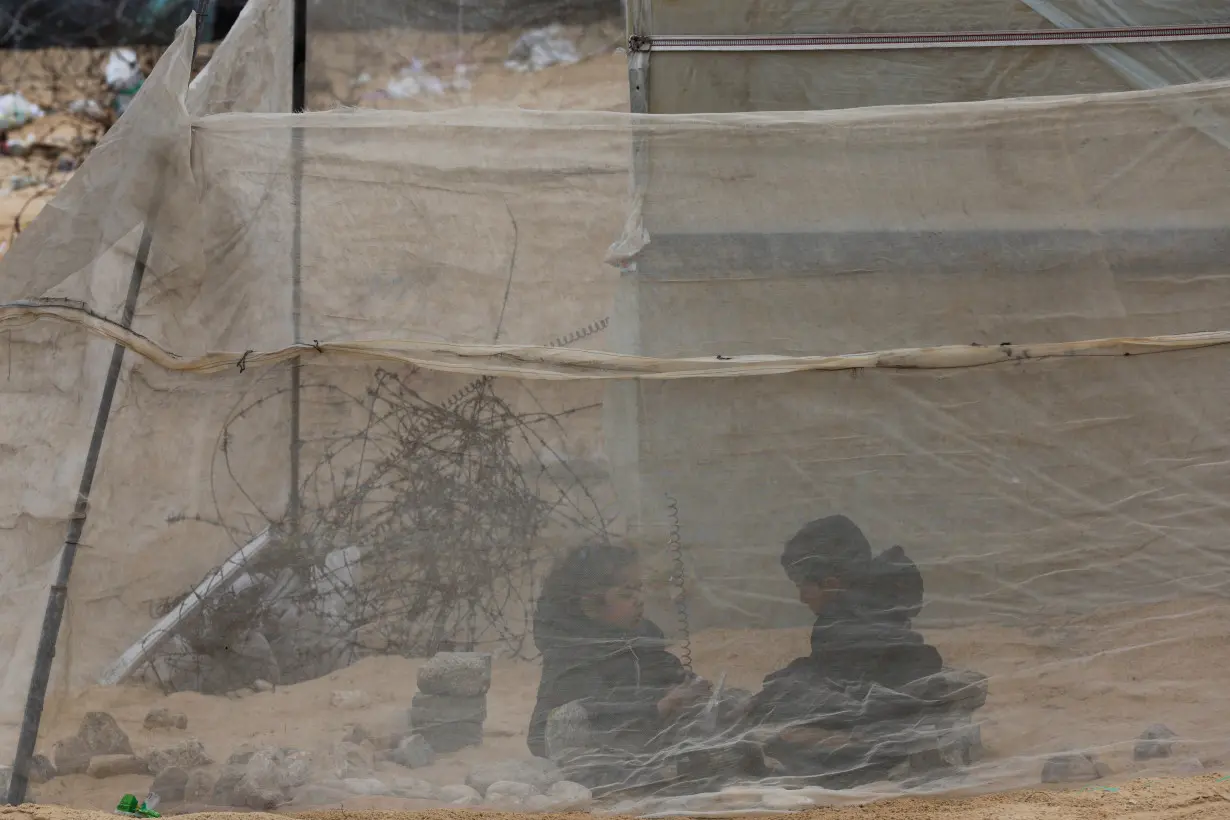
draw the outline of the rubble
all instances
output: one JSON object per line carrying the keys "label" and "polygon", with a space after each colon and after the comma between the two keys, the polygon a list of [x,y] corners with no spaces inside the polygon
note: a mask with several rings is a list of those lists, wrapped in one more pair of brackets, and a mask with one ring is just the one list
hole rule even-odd
{"label": "rubble", "polygon": [[52,762],[46,755],[40,754],[35,754],[31,760],[28,776],[30,782],[36,784],[40,784],[48,782],[57,776],[57,772],[56,768]]}
{"label": "rubble", "polygon": [[435,800],[438,796],[438,792],[435,786],[427,781],[406,777],[395,777],[392,782],[393,794],[399,797],[411,799]]}
{"label": "rubble", "polygon": [[391,789],[380,780],[373,778],[351,778],[343,780],[347,790],[352,794],[362,796],[376,796],[387,795],[391,793]]}
{"label": "rubble", "polygon": [[220,773],[215,782],[210,803],[219,806],[232,806],[237,786],[245,777],[245,766],[227,764]]}
{"label": "rubble", "polygon": [[208,803],[212,802],[219,779],[218,775],[205,768],[199,768],[189,772],[185,783],[183,801],[190,803]]}
{"label": "rubble", "polygon": [[55,768],[59,775],[84,774],[88,768],[91,756],[90,750],[79,736],[74,736],[60,741],[53,745],[52,756]]}
{"label": "rubble", "polygon": [[148,770],[144,762],[134,755],[113,754],[93,756],[90,760],[86,772],[90,777],[100,779],[127,775],[146,774]]}
{"label": "rubble", "polygon": [[334,750],[337,777],[342,780],[363,777],[368,775],[375,769],[375,757],[374,748],[367,742],[358,744],[344,741],[337,744]]}
{"label": "rubble", "polygon": [[165,729],[177,729],[182,730],[187,729],[188,723],[187,717],[184,713],[172,712],[166,708],[154,708],[144,718],[143,725],[146,730]]}
{"label": "rubble", "polygon": [[1161,723],[1149,726],[1140,736],[1134,747],[1134,760],[1140,761],[1170,757],[1177,734]]}
{"label": "rubble", "polygon": [[203,745],[197,738],[190,737],[170,747],[150,749],[144,756],[144,760],[150,772],[156,776],[166,769],[175,766],[186,770],[190,770],[203,766],[210,765],[214,762],[205,752]]}
{"label": "rubble", "polygon": [[423,694],[462,697],[472,697],[485,696],[491,687],[491,655],[483,653],[462,653],[440,652],[419,668],[417,676],[418,690]]}
{"label": "rubble", "polygon": [[482,804],[482,795],[475,789],[466,785],[451,785],[440,788],[437,793],[438,799],[452,806],[467,807]]}
{"label": "rubble", "polygon": [[0,96],[0,131],[18,128],[44,116],[45,112],[38,106],[30,102],[19,93],[7,93]]}
{"label": "rubble", "polygon": [[563,776],[557,766],[549,761],[537,758],[522,760],[512,760],[475,766],[466,777],[466,784],[482,795],[486,795],[493,784],[500,782],[511,782],[527,784],[538,793],[545,793],[554,785],[564,780]]}
{"label": "rubble", "polygon": [[435,762],[436,754],[433,748],[423,736],[418,734],[411,734],[401,741],[391,755],[391,759],[399,765],[412,769],[430,766]]}
{"label": "rubble", "polygon": [[105,712],[88,712],[83,719],[78,735],[92,755],[99,756],[124,755],[133,755],[133,749],[127,735],[111,715]]}
{"label": "rubble", "polygon": [[157,794],[163,802],[176,803],[184,801],[189,779],[189,772],[179,767],[173,766],[165,769],[154,779],[150,787],[150,791]]}
{"label": "rubble", "polygon": [[1108,765],[1099,761],[1093,753],[1067,753],[1051,757],[1044,764],[1041,776],[1042,782],[1050,784],[1087,782],[1110,776],[1112,772]]}
{"label": "rubble", "polygon": [[541,791],[527,783],[512,781],[497,781],[489,786],[484,794],[487,802],[506,808],[513,809],[521,808],[530,797],[541,796]]}
{"label": "rubble", "polygon": [[551,66],[576,64],[581,58],[574,42],[566,37],[564,27],[557,23],[543,28],[533,29],[522,34],[510,49],[505,65],[509,69],[521,72],[540,71]]}

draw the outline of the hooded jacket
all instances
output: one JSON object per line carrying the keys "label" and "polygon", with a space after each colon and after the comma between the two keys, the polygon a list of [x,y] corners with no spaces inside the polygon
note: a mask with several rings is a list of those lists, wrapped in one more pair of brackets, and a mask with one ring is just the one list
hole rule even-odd
{"label": "hooded jacket", "polygon": [[581,701],[589,715],[591,728],[600,733],[624,734],[635,733],[656,734],[663,724],[656,705],[673,688],[686,680],[687,675],[679,659],[666,650],[666,640],[661,630],[651,621],[643,620],[634,631],[621,630],[590,619],[564,615],[554,611],[547,604],[535,616],[534,641],[543,656],[542,676],[528,734],[528,748],[536,757],[546,757],[545,732],[548,715],[555,709],[573,701]]}

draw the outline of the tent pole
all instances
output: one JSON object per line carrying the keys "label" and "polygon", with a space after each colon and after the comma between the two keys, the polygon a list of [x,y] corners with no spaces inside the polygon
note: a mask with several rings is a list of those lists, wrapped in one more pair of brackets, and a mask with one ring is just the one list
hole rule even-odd
{"label": "tent pole", "polygon": [[[121,375],[125,348],[117,343],[113,349],[68,531],[61,552],[57,574],[49,593],[6,799],[9,805],[20,805],[25,801],[29,783],[29,770],[35,751],[60,630],[68,596],[68,586],[78,546],[86,525],[90,498],[113,403]],[[132,325],[153,242],[151,223],[160,209],[165,186],[158,184],[144,221],[121,318],[122,326],[129,329]],[[211,0],[197,0],[194,10],[196,27],[191,59],[194,64],[204,23]]]}
{"label": "tent pole", "polygon": [[[294,126],[291,133],[292,167],[292,198],[293,218],[291,248],[292,337],[295,344],[301,343],[301,325],[302,221],[302,201],[304,158],[304,133],[302,127]],[[287,514],[291,542],[295,543],[299,535],[301,506],[300,489],[301,413],[302,358],[296,356],[291,365],[290,406],[290,450],[289,477],[290,491]],[[307,0],[293,0],[292,113],[302,113],[306,106]]]}

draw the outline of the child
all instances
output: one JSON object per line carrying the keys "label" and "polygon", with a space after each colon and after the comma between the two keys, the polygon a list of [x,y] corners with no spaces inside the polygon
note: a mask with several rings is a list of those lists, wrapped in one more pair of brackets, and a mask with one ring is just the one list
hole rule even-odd
{"label": "child", "polygon": [[851,737],[872,728],[888,717],[904,718],[921,704],[910,697],[869,697],[875,686],[896,691],[942,671],[941,654],[910,627],[912,619],[922,607],[923,585],[921,574],[899,546],[873,557],[867,538],[848,517],[836,515],[809,522],[788,541],[781,558],[782,567],[798,589],[800,599],[817,617],[811,636],[811,653],[766,677],[765,686],[749,708],[758,722],[780,727],[766,750],[793,775],[836,773],[828,786],[840,788],[884,774],[878,753],[850,742]]}
{"label": "child", "polygon": [[556,708],[576,702],[584,706],[592,732],[621,746],[639,746],[650,741],[681,712],[709,696],[710,684],[689,674],[677,658],[667,651],[663,632],[644,616],[640,567],[634,549],[603,543],[595,543],[572,551],[550,572],[537,605],[534,623],[534,642],[544,657],[542,675],[528,736],[529,749],[537,757],[547,757],[545,734],[548,717]]}

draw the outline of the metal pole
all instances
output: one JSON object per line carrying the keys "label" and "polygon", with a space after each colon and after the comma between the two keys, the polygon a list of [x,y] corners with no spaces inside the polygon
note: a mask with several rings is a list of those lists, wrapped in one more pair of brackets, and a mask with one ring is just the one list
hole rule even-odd
{"label": "metal pole", "polygon": [[[293,343],[301,343],[302,202],[304,159],[304,133],[302,127],[294,126],[291,133],[293,218],[291,250],[292,329]],[[289,470],[290,492],[287,515],[291,542],[295,542],[299,536],[301,507],[300,490],[301,409],[302,359],[296,356],[291,365],[290,406],[290,461]],[[292,112],[301,114],[306,105],[307,0],[294,0],[292,86]]]}
{"label": "metal pole", "polygon": [[[78,546],[86,524],[90,498],[111,410],[121,374],[125,347],[115,344],[102,393],[72,516],[62,550],[56,578],[49,593],[6,800],[9,805],[20,805],[25,801],[29,780],[29,768],[34,755],[59,634],[68,596],[68,586]],[[160,181],[156,187],[146,215],[121,318],[122,327],[131,327],[148,264],[153,238],[150,222],[160,211],[165,190]],[[194,63],[204,20],[211,0],[196,0],[196,28],[191,58]]]}

